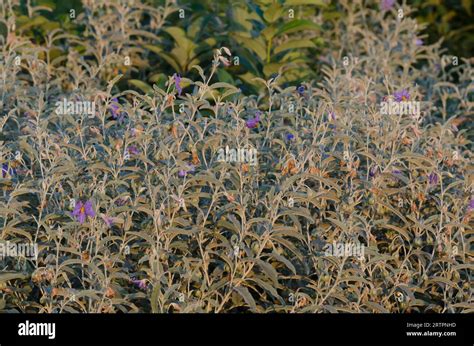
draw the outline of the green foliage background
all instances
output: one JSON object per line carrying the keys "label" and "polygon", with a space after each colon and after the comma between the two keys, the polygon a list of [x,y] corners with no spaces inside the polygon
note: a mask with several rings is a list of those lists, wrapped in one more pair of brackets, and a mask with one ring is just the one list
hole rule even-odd
{"label": "green foliage background", "polygon": [[[224,46],[229,47],[235,57],[239,57],[239,66],[231,62],[230,68],[218,70],[218,80],[239,86],[246,95],[257,91],[261,87],[252,82],[252,78],[258,77],[267,79],[282,72],[280,82],[283,86],[296,85],[305,81],[317,79],[320,66],[318,57],[326,52],[328,45],[323,34],[324,29],[335,27],[337,20],[344,19],[340,1],[308,0],[254,0],[250,1],[234,0],[223,1],[205,0],[193,0],[172,2],[164,0],[147,0],[142,2],[155,7],[169,7],[170,11],[163,26],[156,33],[156,39],[149,42],[139,42],[141,64],[139,69],[128,76],[132,84],[149,92],[153,83],[163,88],[169,74],[178,73],[195,79],[197,72],[192,69],[193,64],[209,69],[213,48]],[[473,52],[473,21],[471,0],[451,1],[430,0],[426,1],[416,0],[407,2],[416,9],[417,22],[427,24],[426,34],[429,38],[426,43],[434,43],[443,38],[443,46],[447,48],[447,54],[469,58]],[[80,0],[63,1],[45,0],[31,0],[29,5],[44,8],[31,21],[28,16],[26,2],[17,10],[17,27],[41,43],[47,33],[57,28],[76,35],[84,34],[85,26],[78,21],[69,17],[70,8],[74,8],[78,17],[83,10]],[[131,85],[122,82],[122,90]],[[180,17],[179,9],[184,10],[184,18]],[[7,30],[0,25],[0,33]],[[290,18],[290,10],[295,11]]]}

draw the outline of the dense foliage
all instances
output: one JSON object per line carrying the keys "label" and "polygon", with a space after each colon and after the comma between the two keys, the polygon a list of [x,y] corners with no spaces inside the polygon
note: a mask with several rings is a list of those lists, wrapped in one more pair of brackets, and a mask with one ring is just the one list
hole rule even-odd
{"label": "dense foliage", "polygon": [[[83,0],[72,19],[70,9],[45,0],[40,7],[9,0],[0,5],[0,165],[0,241],[38,244],[37,260],[12,257],[0,258],[0,310],[11,312],[272,312],[472,312],[472,217],[474,213],[472,134],[472,60],[445,53],[440,42],[429,45],[410,7],[385,0],[384,4],[342,0],[336,7],[320,1],[290,0],[272,6],[268,0],[226,6],[203,1],[182,5],[132,1]],[[366,251],[360,256],[327,256],[327,244],[361,244]],[[380,111],[383,101],[398,105],[405,101],[421,102],[419,114],[396,114]],[[68,110],[68,102],[94,102],[94,112]],[[227,155],[228,148],[245,148],[247,156]],[[294,19],[287,16],[294,8]]]}

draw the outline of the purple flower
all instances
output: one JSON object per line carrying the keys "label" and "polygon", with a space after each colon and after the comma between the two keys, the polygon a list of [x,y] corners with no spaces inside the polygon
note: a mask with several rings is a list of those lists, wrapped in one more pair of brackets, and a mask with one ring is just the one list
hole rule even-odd
{"label": "purple flower", "polygon": [[408,91],[405,89],[402,90],[398,92],[395,92],[393,96],[394,96],[396,102],[408,101],[410,99],[410,95]]}
{"label": "purple flower", "polygon": [[146,280],[144,279],[139,280],[133,279],[132,278],[131,282],[140,288],[140,289],[145,290],[147,286],[146,284]]}
{"label": "purple flower", "polygon": [[92,218],[96,215],[94,209],[93,211],[92,202],[89,200],[84,203],[80,201],[76,203],[74,211],[73,210],[72,215],[82,224],[84,223],[87,216],[88,216]]}
{"label": "purple flower", "polygon": [[301,85],[297,88],[297,92],[301,95],[303,95],[304,91],[305,91],[305,87],[302,85]]}
{"label": "purple flower", "polygon": [[113,218],[112,218],[108,216],[102,215],[102,218],[104,222],[107,226],[108,227],[110,228],[113,224]]}
{"label": "purple flower", "polygon": [[293,140],[295,136],[293,134],[289,133],[286,135],[286,139],[289,141]]}
{"label": "purple flower", "polygon": [[195,167],[194,165],[190,165],[188,163],[187,167],[187,170],[183,170],[185,169],[179,171],[178,174],[179,177],[184,177],[189,173],[194,173],[195,171]]}
{"label": "purple flower", "polygon": [[468,212],[471,212],[469,211],[474,210],[474,198],[472,199],[471,199],[469,204],[468,207]]}
{"label": "purple flower", "polygon": [[8,171],[8,165],[7,163],[3,163],[2,166],[2,176],[4,179]]}
{"label": "purple flower", "polygon": [[127,150],[130,155],[137,155],[141,152],[139,150],[136,146],[132,145],[127,148]]}
{"label": "purple flower", "polygon": [[8,163],[3,163],[2,166],[2,178],[5,178],[7,174],[11,175],[12,176],[16,175],[17,172],[15,168],[11,168]]}
{"label": "purple flower", "polygon": [[181,96],[182,91],[181,82],[181,76],[178,74],[174,74],[173,76],[176,90],[178,91],[178,95]]}
{"label": "purple flower", "polygon": [[124,206],[127,202],[128,199],[125,197],[121,197],[117,199],[114,203],[118,206]]}
{"label": "purple flower", "polygon": [[377,166],[372,166],[369,170],[369,176],[373,178],[373,176],[374,178],[377,172]]}
{"label": "purple flower", "polygon": [[137,128],[133,127],[130,131],[131,136],[134,137],[139,136],[142,132],[143,131],[141,127]]}
{"label": "purple flower", "polygon": [[423,40],[419,38],[418,37],[415,41],[416,46],[422,46],[424,42],[423,41]]}
{"label": "purple flower", "polygon": [[380,4],[380,6],[383,11],[387,11],[391,9],[395,3],[395,0],[382,0]]}
{"label": "purple flower", "polygon": [[429,179],[429,184],[432,185],[437,185],[439,180],[439,179],[438,175],[434,172],[432,172],[429,176],[428,181]]}
{"label": "purple flower", "polygon": [[252,129],[250,128],[254,128],[258,126],[258,122],[260,121],[260,116],[261,112],[259,111],[256,112],[256,117],[252,119],[249,119],[246,123],[246,127]]}
{"label": "purple flower", "polygon": [[110,104],[109,110],[111,111],[113,119],[117,119],[119,115],[119,103],[117,98],[113,98],[112,101],[111,106]]}

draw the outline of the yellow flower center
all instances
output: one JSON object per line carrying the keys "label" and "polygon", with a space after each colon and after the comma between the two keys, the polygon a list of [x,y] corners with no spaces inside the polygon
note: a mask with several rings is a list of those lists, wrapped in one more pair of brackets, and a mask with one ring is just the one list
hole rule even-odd
{"label": "yellow flower center", "polygon": [[85,214],[85,208],[83,205],[80,209],[80,213]]}

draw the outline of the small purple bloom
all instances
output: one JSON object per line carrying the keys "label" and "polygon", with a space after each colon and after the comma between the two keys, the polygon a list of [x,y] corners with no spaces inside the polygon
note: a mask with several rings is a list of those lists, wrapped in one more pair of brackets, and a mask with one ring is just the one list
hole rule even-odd
{"label": "small purple bloom", "polygon": [[136,146],[132,145],[127,148],[127,152],[128,151],[130,155],[138,155],[140,152],[138,148]]}
{"label": "small purple bloom", "polygon": [[125,197],[121,197],[117,199],[114,203],[118,206],[124,206],[127,202],[128,199]]}
{"label": "small purple bloom", "polygon": [[111,106],[110,104],[109,110],[111,111],[113,119],[117,119],[119,115],[119,103],[117,98],[113,98],[112,101]]}
{"label": "small purple bloom", "polygon": [[374,178],[377,172],[377,166],[372,166],[369,170],[369,176],[373,178],[373,176]]}
{"label": "small purple bloom", "polygon": [[8,171],[8,165],[7,163],[3,163],[2,166],[2,177],[5,178]]}
{"label": "small purple bloom", "polygon": [[260,121],[260,116],[261,112],[259,111],[256,112],[256,117],[247,121],[246,124],[247,128],[251,128],[250,129],[254,128],[258,126],[258,122]]}
{"label": "small purple bloom", "polygon": [[468,212],[469,212],[473,210],[474,210],[474,198],[472,199],[471,199],[469,204],[468,207]]}
{"label": "small purple bloom", "polygon": [[407,101],[410,99],[410,95],[408,91],[405,89],[402,90],[398,92],[395,92],[393,96],[394,96],[396,102],[400,102]]}
{"label": "small purple bloom", "polygon": [[72,214],[79,222],[79,223],[83,224],[85,221],[87,216],[91,217],[92,219],[96,215],[94,209],[93,211],[92,202],[89,200],[84,203],[82,201],[78,201],[75,206],[75,208]]}
{"label": "small purple bloom", "polygon": [[178,95],[181,96],[182,91],[181,82],[181,76],[178,74],[174,74],[173,76],[176,90],[178,91]]}
{"label": "small purple bloom", "polygon": [[305,91],[305,87],[302,85],[301,85],[297,88],[297,92],[301,95],[303,95],[303,94]]}
{"label": "small purple bloom", "polygon": [[17,170],[15,168],[9,167],[9,164],[7,163],[3,163],[2,166],[2,178],[5,178],[7,174],[13,176],[17,174]]}
{"label": "small purple bloom", "polygon": [[102,218],[104,222],[107,226],[108,227],[110,228],[113,224],[113,218],[106,216],[102,216]]}
{"label": "small purple bloom", "polygon": [[380,6],[383,11],[387,11],[391,9],[395,3],[395,0],[382,0],[380,4]]}
{"label": "small purple bloom", "polygon": [[293,140],[295,136],[293,134],[289,133],[286,135],[286,139],[289,141]]}
{"label": "small purple bloom", "polygon": [[146,280],[145,279],[137,280],[133,279],[135,280],[132,280],[132,283],[139,287],[140,289],[145,290],[147,286],[146,284]]}
{"label": "small purple bloom", "polygon": [[187,168],[185,171],[184,169],[179,171],[178,174],[179,177],[184,177],[189,173],[194,173],[195,171],[195,166],[193,165],[188,164],[187,167]]}
{"label": "small purple bloom", "polygon": [[422,39],[418,38],[417,38],[415,42],[416,46],[422,46],[424,42],[423,41]]}
{"label": "small purple bloom", "polygon": [[439,178],[437,174],[433,172],[429,175],[429,184],[432,185],[437,185],[439,180]]}

